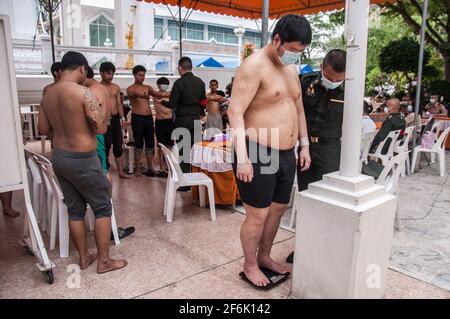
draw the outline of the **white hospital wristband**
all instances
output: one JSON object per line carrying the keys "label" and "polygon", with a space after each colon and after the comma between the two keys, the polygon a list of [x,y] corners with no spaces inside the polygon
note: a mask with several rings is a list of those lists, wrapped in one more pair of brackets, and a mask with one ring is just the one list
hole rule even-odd
{"label": "white hospital wristband", "polygon": [[300,140],[300,146],[306,146],[310,145],[309,140],[309,138],[307,137],[302,137]]}

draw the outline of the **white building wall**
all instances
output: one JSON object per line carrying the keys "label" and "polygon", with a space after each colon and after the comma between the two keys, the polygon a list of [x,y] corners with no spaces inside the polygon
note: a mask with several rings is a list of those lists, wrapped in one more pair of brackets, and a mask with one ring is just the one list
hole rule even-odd
{"label": "white building wall", "polygon": [[0,14],[5,14],[9,16],[11,22],[12,38],[15,39],[20,39],[31,40],[36,33],[37,21],[36,5],[34,0],[0,0]]}

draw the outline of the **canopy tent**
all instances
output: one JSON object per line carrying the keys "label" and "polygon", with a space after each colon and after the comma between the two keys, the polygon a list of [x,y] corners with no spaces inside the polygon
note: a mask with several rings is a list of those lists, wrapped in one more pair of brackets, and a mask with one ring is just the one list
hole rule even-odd
{"label": "canopy tent", "polygon": [[[261,19],[263,10],[263,0],[143,0],[146,2],[176,6],[181,6],[207,12],[218,14],[228,15],[251,19]],[[286,14],[292,13],[307,14],[316,13],[320,11],[326,11],[345,8],[345,0],[278,0],[276,1],[270,1],[269,8],[269,17],[276,19]],[[385,0],[371,0],[371,4],[387,2]]]}
{"label": "canopy tent", "polygon": [[300,74],[302,75],[314,72],[313,66],[312,68],[309,64],[301,64],[300,69]]}
{"label": "canopy tent", "polygon": [[191,57],[192,62],[194,67],[211,67],[222,68],[225,66],[224,65],[212,57],[204,58],[195,57],[197,58]]}

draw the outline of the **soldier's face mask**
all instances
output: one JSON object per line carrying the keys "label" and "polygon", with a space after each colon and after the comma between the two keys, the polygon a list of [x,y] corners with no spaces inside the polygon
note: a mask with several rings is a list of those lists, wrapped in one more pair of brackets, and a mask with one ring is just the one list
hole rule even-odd
{"label": "soldier's face mask", "polygon": [[329,80],[322,74],[322,78],[321,80],[322,84],[326,89],[331,90],[338,88],[343,82],[344,81],[333,82]]}

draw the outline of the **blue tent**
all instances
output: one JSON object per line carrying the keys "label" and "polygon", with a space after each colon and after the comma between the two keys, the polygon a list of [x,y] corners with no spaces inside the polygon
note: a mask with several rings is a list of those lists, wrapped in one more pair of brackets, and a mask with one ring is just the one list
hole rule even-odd
{"label": "blue tent", "polygon": [[314,69],[308,64],[302,64],[300,68],[300,74],[302,75],[314,72]]}
{"label": "blue tent", "polygon": [[155,64],[155,71],[160,72],[169,72],[170,70],[169,65],[169,61],[167,61],[163,60],[165,61],[160,61]]}
{"label": "blue tent", "polygon": [[195,58],[191,58],[191,59],[193,63],[194,67],[211,67],[222,68],[225,66],[212,57],[203,57],[205,58],[199,57],[201,58],[197,57]]}

